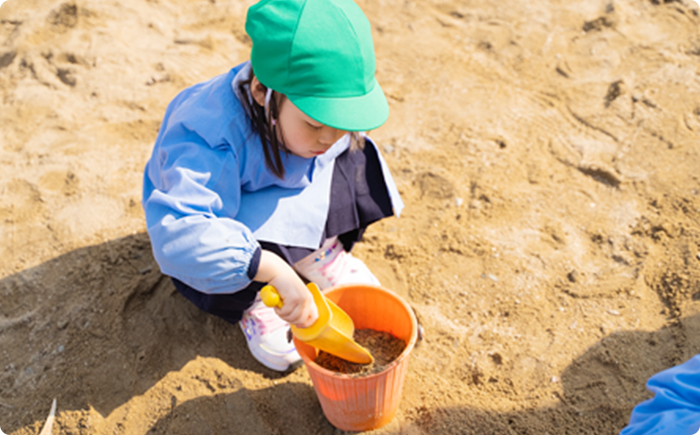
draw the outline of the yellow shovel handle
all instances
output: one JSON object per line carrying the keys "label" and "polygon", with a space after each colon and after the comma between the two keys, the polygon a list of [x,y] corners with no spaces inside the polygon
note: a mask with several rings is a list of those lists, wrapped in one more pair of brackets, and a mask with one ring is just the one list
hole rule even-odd
{"label": "yellow shovel handle", "polygon": [[274,287],[270,285],[265,285],[260,291],[260,295],[263,302],[266,306],[271,307],[275,307],[282,308],[283,304],[282,300],[278,292]]}

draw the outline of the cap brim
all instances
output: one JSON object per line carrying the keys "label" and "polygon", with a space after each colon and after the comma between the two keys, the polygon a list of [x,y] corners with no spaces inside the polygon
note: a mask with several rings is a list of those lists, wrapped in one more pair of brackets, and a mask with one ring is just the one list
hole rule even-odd
{"label": "cap brim", "polygon": [[325,125],[344,131],[369,131],[377,128],[386,122],[389,112],[388,102],[379,84],[375,81],[375,86],[369,93],[359,97],[333,98],[287,95],[294,105],[311,118]]}

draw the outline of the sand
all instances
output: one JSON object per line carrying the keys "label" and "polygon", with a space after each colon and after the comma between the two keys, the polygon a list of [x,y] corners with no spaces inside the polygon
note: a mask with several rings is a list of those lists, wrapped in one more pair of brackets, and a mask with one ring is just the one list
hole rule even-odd
{"label": "sand", "polygon": [[[373,225],[353,253],[369,263],[383,284],[404,297],[415,308],[425,329],[425,339],[413,352],[400,408],[393,422],[372,434],[616,434],[625,426],[634,404],[651,397],[644,384],[651,374],[685,361],[700,350],[700,197],[698,141],[700,130],[700,9],[691,0],[423,0],[419,1],[359,0],[373,26],[379,80],[390,100],[390,121],[371,134],[382,149],[407,206],[402,216]],[[243,27],[249,0],[8,0],[0,10],[0,429],[11,435],[38,434],[54,398],[58,399],[54,434],[340,434],[324,417],[305,368],[283,375],[262,368],[248,352],[240,329],[199,311],[181,297],[153,261],[140,202],[141,177],[167,103],[183,88],[221,73],[248,58],[250,44]]]}

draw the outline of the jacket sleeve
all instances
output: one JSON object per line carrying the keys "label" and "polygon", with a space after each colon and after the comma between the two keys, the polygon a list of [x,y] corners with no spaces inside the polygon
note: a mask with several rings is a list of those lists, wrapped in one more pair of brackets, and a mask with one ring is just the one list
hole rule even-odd
{"label": "jacket sleeve", "polygon": [[650,378],[647,384],[647,388],[654,393],[654,397],[637,405],[631,415],[629,425],[621,431],[621,435],[691,435],[700,434],[700,355],[696,355],[688,361],[680,365],[658,373]]}
{"label": "jacket sleeve", "polygon": [[146,167],[144,181],[143,204],[149,234],[155,258],[164,274],[174,277],[200,291],[207,293],[232,293],[244,288],[250,283],[257,272],[261,251],[260,245],[246,226],[232,218],[236,216],[240,203],[240,177],[236,155],[227,144],[211,147],[195,132],[181,124],[170,128],[158,139],[152,156]]}

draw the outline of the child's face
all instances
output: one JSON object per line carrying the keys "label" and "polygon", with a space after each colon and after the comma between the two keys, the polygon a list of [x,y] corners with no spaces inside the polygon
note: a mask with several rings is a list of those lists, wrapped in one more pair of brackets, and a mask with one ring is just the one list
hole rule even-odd
{"label": "child's face", "polygon": [[312,158],[320,155],[324,153],[347,132],[321,124],[309,117],[296,107],[290,100],[285,98],[282,102],[279,111],[277,123],[278,129],[278,135],[282,135],[277,139],[282,139],[286,147],[292,154],[305,158]]}
{"label": "child's face", "polygon": [[[305,158],[312,158],[324,153],[347,132],[321,124],[309,117],[300,110],[287,98],[283,98],[280,104],[278,112],[277,127],[278,140],[282,140],[286,147],[292,154]],[[253,97],[258,104],[263,106],[265,101],[266,89],[254,76],[251,82],[251,92]]]}

